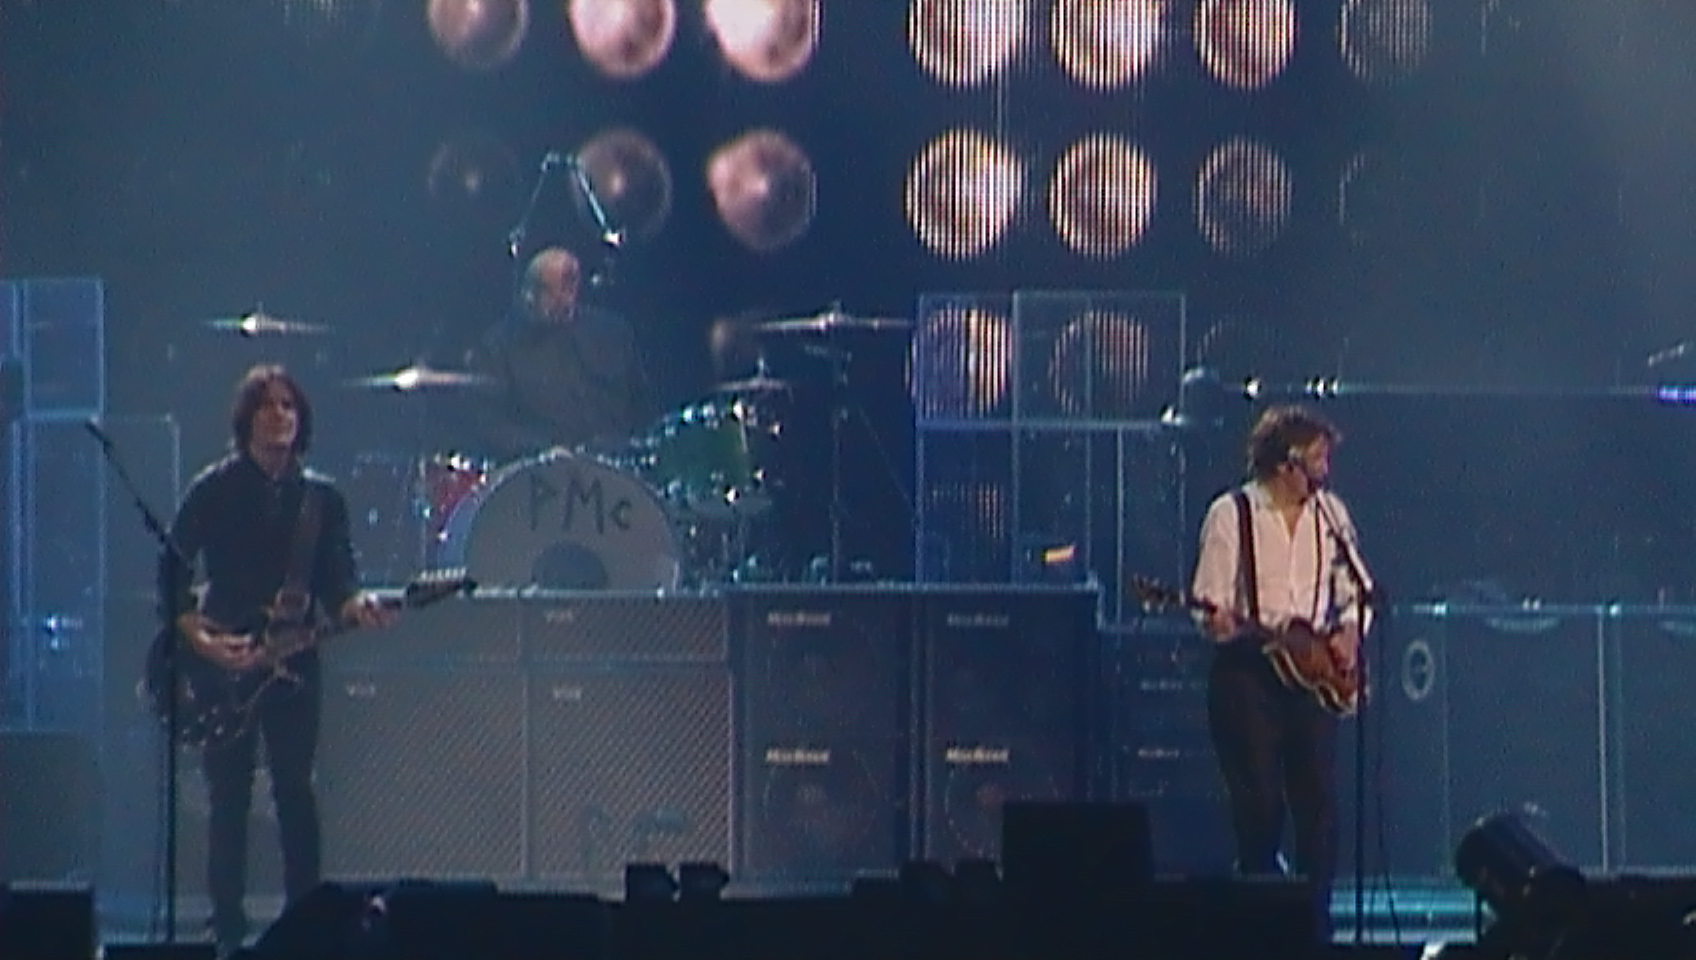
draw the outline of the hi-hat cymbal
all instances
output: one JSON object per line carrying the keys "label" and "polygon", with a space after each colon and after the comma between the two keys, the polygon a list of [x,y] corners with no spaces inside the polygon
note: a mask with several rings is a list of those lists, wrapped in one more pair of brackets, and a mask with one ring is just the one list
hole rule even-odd
{"label": "hi-hat cymbal", "polygon": [[912,326],[911,321],[904,318],[864,316],[849,314],[836,306],[815,315],[772,320],[757,325],[756,329],[765,332],[792,332],[827,333],[840,330],[884,330],[905,329]]}
{"label": "hi-hat cymbal", "polygon": [[265,313],[261,309],[236,317],[217,318],[206,322],[206,326],[216,329],[237,332],[245,336],[255,336],[263,334],[320,334],[328,332],[329,328],[322,324],[283,319]]}
{"label": "hi-hat cymbal", "polygon": [[722,394],[741,393],[773,392],[786,391],[792,387],[789,381],[758,374],[741,380],[723,382],[713,386],[713,392]]}
{"label": "hi-hat cymbal", "polygon": [[433,368],[420,364],[415,364],[400,370],[358,378],[352,381],[352,385],[365,388],[407,391],[419,389],[462,388],[487,386],[493,383],[493,379],[485,375],[457,370]]}

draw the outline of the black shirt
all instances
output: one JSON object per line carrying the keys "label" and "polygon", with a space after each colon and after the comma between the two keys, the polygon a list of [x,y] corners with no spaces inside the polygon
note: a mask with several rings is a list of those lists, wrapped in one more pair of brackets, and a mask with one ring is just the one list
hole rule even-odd
{"label": "black shirt", "polygon": [[580,305],[571,321],[547,322],[510,318],[489,333],[470,359],[473,368],[492,377],[497,384],[491,392],[475,399],[473,442],[484,454],[504,459],[530,455],[553,446],[573,448],[599,441],[624,440],[645,423],[647,401],[646,376],[640,365],[634,331],[620,315],[600,309]]}
{"label": "black shirt", "polygon": [[[200,610],[220,627],[239,631],[257,627],[285,578],[303,493],[309,485],[320,489],[321,518],[308,587],[313,599],[333,616],[358,589],[357,567],[351,542],[346,501],[326,476],[295,466],[275,480],[245,452],[231,455],[207,467],[191,483],[172,524],[172,537],[189,564],[202,561],[207,583]],[[178,570],[174,594],[169,587],[172,563],[168,554],[159,563],[159,596],[166,599],[169,620],[192,606],[190,571]]]}

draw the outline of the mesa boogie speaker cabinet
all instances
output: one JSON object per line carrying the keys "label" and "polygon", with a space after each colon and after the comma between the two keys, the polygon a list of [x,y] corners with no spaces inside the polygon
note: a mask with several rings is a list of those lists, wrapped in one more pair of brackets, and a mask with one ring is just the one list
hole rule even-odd
{"label": "mesa boogie speaker cabinet", "polygon": [[741,679],[739,796],[743,874],[754,879],[844,879],[858,871],[889,869],[901,861],[908,843],[906,723],[910,715],[907,684],[911,614],[909,595],[843,587],[748,590],[732,595],[732,621]]}
{"label": "mesa boogie speaker cabinet", "polygon": [[1002,804],[1008,800],[1081,800],[1089,793],[1089,727],[1098,595],[1094,589],[1032,587],[930,591],[918,596],[917,610],[923,662],[922,723],[919,738],[923,776],[923,851],[927,858],[950,862],[964,858],[999,858]]}

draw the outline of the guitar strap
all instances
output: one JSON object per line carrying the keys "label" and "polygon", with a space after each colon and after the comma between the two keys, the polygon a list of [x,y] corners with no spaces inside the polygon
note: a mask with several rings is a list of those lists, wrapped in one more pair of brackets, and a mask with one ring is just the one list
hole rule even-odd
{"label": "guitar strap", "polygon": [[301,624],[305,621],[310,599],[310,578],[321,521],[321,497],[319,487],[303,478],[300,508],[284,578],[275,598],[276,612],[291,623]]}
{"label": "guitar strap", "polygon": [[[1248,610],[1252,622],[1259,623],[1258,584],[1251,509],[1246,492],[1240,488],[1232,492],[1237,509],[1239,528],[1239,548],[1242,572],[1246,579],[1245,587]],[[1321,578],[1316,577],[1312,606],[1313,610],[1312,617],[1316,623],[1319,618]],[[1323,543],[1317,520],[1315,524],[1315,553],[1316,563],[1323,561]]]}
{"label": "guitar strap", "polygon": [[1252,623],[1261,623],[1258,599],[1258,581],[1251,509],[1246,492],[1239,488],[1232,493],[1237,510],[1239,533],[1239,556],[1241,570],[1246,582],[1244,586],[1249,618]]}

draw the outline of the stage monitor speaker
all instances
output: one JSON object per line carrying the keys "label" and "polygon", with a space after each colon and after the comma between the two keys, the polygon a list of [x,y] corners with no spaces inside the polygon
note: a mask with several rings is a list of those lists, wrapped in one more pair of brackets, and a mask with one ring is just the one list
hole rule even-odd
{"label": "stage monitor speaker", "polygon": [[618,889],[624,865],[635,860],[674,864],[687,861],[731,862],[730,748],[731,688],[728,669],[704,666],[583,667],[535,669],[529,680],[530,873],[611,894]]}
{"label": "stage monitor speaker", "polygon": [[1090,740],[1097,601],[1097,591],[1071,588],[1003,588],[929,591],[919,596],[919,631],[923,642],[922,743],[924,856],[935,861],[998,858],[1003,802],[1081,800],[1089,793]]}
{"label": "stage monitor speaker", "polygon": [[850,588],[768,588],[732,594],[733,636],[739,640],[741,853],[743,875],[761,879],[846,880],[858,871],[893,869],[909,848],[906,755],[911,609],[908,595]]}
{"label": "stage monitor speaker", "polygon": [[322,811],[326,873],[352,878],[404,875],[511,878],[523,874],[524,740],[524,676],[515,670],[463,668],[448,670],[326,670],[317,782]]}
{"label": "stage monitor speaker", "polygon": [[99,778],[91,739],[79,733],[50,731],[0,731],[0,881],[64,881],[93,879],[100,807],[98,803]]}
{"label": "stage monitor speaker", "polygon": [[93,890],[85,885],[56,885],[0,884],[0,956],[10,960],[61,960],[95,957],[98,945]]}

